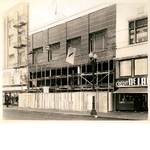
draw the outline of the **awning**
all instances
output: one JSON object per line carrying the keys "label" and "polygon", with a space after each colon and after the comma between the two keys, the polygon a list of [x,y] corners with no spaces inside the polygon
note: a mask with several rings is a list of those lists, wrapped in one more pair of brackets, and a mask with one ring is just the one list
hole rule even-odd
{"label": "awning", "polygon": [[120,88],[114,92],[112,93],[148,93],[148,88]]}

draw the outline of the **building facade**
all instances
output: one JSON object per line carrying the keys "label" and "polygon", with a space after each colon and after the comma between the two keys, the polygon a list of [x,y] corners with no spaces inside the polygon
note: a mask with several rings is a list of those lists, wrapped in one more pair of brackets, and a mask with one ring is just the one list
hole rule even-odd
{"label": "building facade", "polygon": [[115,104],[116,110],[129,110],[140,111],[147,110],[148,108],[148,7],[146,3],[136,3],[132,4],[125,3],[127,4],[117,4],[116,38],[116,46],[117,44],[116,53],[116,74],[115,85],[116,89],[115,94]]}
{"label": "building facade", "polygon": [[8,94],[11,95],[19,93],[27,90],[27,86],[26,77],[28,69],[27,68],[27,49],[28,41],[29,21],[29,4],[27,3],[19,3],[16,5],[4,12],[4,31],[4,38],[3,65],[2,75],[3,79],[3,92]]}
{"label": "building facade", "polygon": [[[30,40],[30,45],[28,51],[28,65],[29,77],[28,84],[29,86],[28,91],[31,93],[43,93],[46,87],[49,93],[53,93],[76,92],[93,92],[92,85],[92,81],[93,77],[92,73],[92,66],[89,61],[89,53],[92,52],[97,55],[97,61],[95,67],[94,80],[95,92],[104,92],[103,96],[105,97],[109,95],[105,101],[109,104],[109,97],[112,101],[112,96],[114,89],[115,64],[114,61],[115,56],[116,36],[116,5],[107,3],[96,7],[63,19],[57,21],[46,26],[40,28],[36,30],[31,30],[29,38]],[[75,49],[74,60],[73,64],[67,62],[66,60],[68,53],[71,49]],[[45,50],[47,46],[49,46],[49,50]],[[99,101],[98,97],[95,101]]]}

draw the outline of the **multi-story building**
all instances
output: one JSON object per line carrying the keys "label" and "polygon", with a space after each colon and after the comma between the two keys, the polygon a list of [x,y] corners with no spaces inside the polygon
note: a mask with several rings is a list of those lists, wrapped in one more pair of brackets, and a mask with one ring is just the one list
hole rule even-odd
{"label": "multi-story building", "polygon": [[[59,19],[65,16],[61,14],[52,9],[47,9],[43,12],[52,16],[48,17],[48,16],[44,17],[42,16],[43,14],[38,15],[44,10],[45,6],[39,6],[39,4],[29,3],[25,2],[21,2],[14,6],[4,12],[3,17],[4,18],[3,23],[3,35],[4,35],[3,39],[4,43],[3,52],[3,56],[4,56],[2,61],[3,63],[3,84],[3,92],[5,93],[14,94],[22,92],[28,92],[27,83],[28,71],[27,54],[27,50],[30,44],[29,37],[28,38],[29,30],[30,29],[34,29],[38,26],[47,22]],[[53,8],[55,3],[54,2],[52,6]]]}
{"label": "multi-story building", "polygon": [[117,11],[116,24],[116,43],[117,47],[116,52],[116,76],[115,85],[117,89],[114,93],[115,93],[115,99],[114,97],[116,110],[146,110],[149,108],[147,107],[148,101],[148,7],[146,3],[126,3],[124,4],[117,4]]}
{"label": "multi-story building", "polygon": [[27,49],[28,41],[29,21],[29,4],[27,3],[20,3],[4,12],[4,38],[3,65],[3,92],[6,92],[10,94],[13,93],[21,92],[25,90],[27,90],[27,82],[25,81],[25,77],[27,73]]}
{"label": "multi-story building", "polygon": [[[116,49],[115,50],[116,42],[116,4],[111,4],[105,3],[100,5],[84,11],[80,13],[74,15],[54,22],[45,26],[40,27],[35,30],[30,30],[30,45],[28,51],[28,61],[29,81],[28,79],[29,87],[28,92],[43,92],[46,86],[49,93],[78,92],[93,91],[92,86],[93,74],[92,70],[92,66],[89,62],[89,57],[90,51],[97,55],[97,62],[95,66],[94,80],[96,92],[103,92],[102,95],[96,97],[96,108],[98,111],[102,111],[100,107],[104,104],[99,105],[99,100],[104,99],[106,105],[105,107],[109,107],[109,99],[113,97],[112,93],[114,90],[114,69],[115,71],[114,61]],[[75,54],[72,55],[74,60],[73,64],[67,62],[66,60],[68,53],[71,49],[75,49]],[[111,109],[105,108],[106,112]],[[107,98],[107,93],[109,95]],[[49,50],[46,48],[49,47]]]}

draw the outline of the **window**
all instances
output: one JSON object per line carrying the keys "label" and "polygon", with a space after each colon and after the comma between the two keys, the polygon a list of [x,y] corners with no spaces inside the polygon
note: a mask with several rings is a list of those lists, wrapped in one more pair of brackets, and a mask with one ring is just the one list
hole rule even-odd
{"label": "window", "polygon": [[33,53],[32,56],[32,64],[39,63],[40,63],[41,60],[42,62],[41,57],[41,52],[43,51],[43,47],[38,47],[40,48],[32,49],[34,50],[32,51],[37,53]]}
{"label": "window", "polygon": [[107,39],[106,41],[107,30],[105,30],[107,29],[103,30],[90,34],[90,49],[89,54],[90,52],[90,51],[95,52],[97,52],[103,50],[107,47]]}
{"label": "window", "polygon": [[120,61],[120,76],[131,76],[131,60],[127,60],[125,61]]}
{"label": "window", "polygon": [[60,55],[60,42],[57,43],[56,43],[49,45],[50,47],[50,51],[48,51],[48,61],[53,60],[57,60],[59,55]]}
{"label": "window", "polygon": [[143,19],[137,20],[129,22],[129,34],[130,44],[132,44],[144,42],[148,40],[148,29],[147,22],[147,18],[145,18]]}
{"label": "window", "polygon": [[141,59],[135,59],[135,75],[147,75],[148,73],[148,62],[147,58],[143,58]]}
{"label": "window", "polygon": [[80,51],[81,49],[81,37],[76,37],[78,38],[72,38],[74,39],[67,40],[67,46],[66,54],[67,56],[68,52],[69,47],[76,48],[76,51]]}

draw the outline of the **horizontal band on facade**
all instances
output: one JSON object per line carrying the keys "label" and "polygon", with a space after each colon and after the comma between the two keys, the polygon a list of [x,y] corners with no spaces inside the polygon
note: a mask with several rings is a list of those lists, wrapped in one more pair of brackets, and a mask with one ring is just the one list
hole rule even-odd
{"label": "horizontal band on facade", "polygon": [[120,88],[114,92],[112,93],[148,93],[148,88]]}
{"label": "horizontal band on facade", "polygon": [[143,55],[139,55],[129,56],[125,57],[115,58],[112,60],[125,60],[129,59],[136,58],[148,57],[148,54],[141,54]]}

